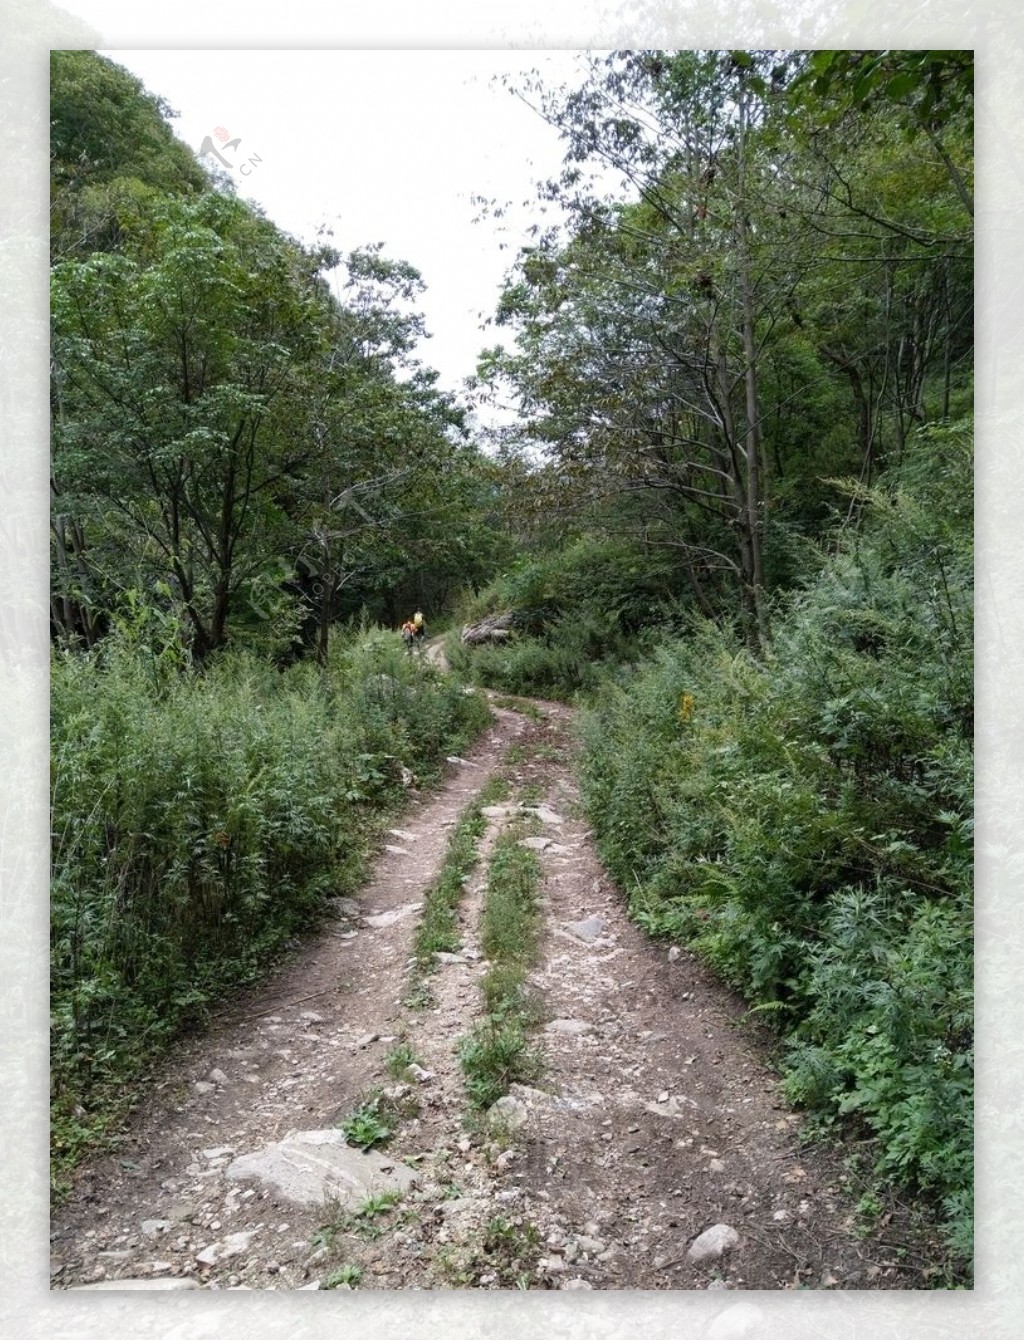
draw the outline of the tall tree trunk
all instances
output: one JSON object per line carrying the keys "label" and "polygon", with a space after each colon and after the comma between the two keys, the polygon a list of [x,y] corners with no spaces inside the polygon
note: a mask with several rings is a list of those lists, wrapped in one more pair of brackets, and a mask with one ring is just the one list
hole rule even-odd
{"label": "tall tree trunk", "polygon": [[748,234],[746,136],[749,111],[748,97],[745,89],[741,89],[739,100],[739,133],[737,139],[738,197],[736,211],[737,248],[742,307],[742,335],[744,356],[745,426],[744,442],[745,468],[745,524],[747,545],[749,549],[749,602],[754,623],[751,640],[757,650],[763,649],[769,638],[767,607],[764,588],[763,547],[765,512],[762,491],[762,452],[755,335],[754,297]]}
{"label": "tall tree trunk", "polygon": [[321,591],[315,651],[316,662],[322,666],[327,664],[332,610],[334,597],[337,587],[336,577],[333,568],[327,566],[321,577]]}
{"label": "tall tree trunk", "polygon": [[870,483],[873,470],[874,442],[873,420],[870,397],[865,391],[860,371],[850,357],[841,350],[821,345],[821,353],[845,374],[849,382],[858,414],[858,436],[861,458],[861,479],[866,485]]}

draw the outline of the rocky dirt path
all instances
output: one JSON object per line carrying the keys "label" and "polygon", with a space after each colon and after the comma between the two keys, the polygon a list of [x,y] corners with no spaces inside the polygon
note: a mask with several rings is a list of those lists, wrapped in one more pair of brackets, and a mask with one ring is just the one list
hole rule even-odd
{"label": "rocky dirt path", "polygon": [[[743,1007],[687,953],[654,944],[626,919],[620,897],[598,862],[569,769],[571,712],[556,704],[497,707],[493,726],[434,795],[416,798],[393,832],[359,901],[339,900],[336,919],[284,969],[171,1057],[116,1152],[86,1164],[52,1222],[51,1288],[292,1289],[346,1288],[883,1289],[920,1287],[913,1253],[858,1236],[842,1169],[824,1152],[801,1145],[799,1118],[783,1104],[756,1032],[741,1024]],[[412,973],[413,936],[459,817],[495,775],[506,777],[512,798],[541,802],[542,834],[530,840],[541,860],[545,933],[532,981],[543,1001],[543,1074],[534,1087],[513,1085],[497,1119],[471,1115],[458,1062],[457,1047],[482,1010],[478,980],[486,969],[476,930],[490,851],[510,807],[495,808],[460,907],[461,951],[442,955],[426,979]],[[337,1125],[372,1102],[398,1124],[390,1142],[367,1153],[349,1146]]]}

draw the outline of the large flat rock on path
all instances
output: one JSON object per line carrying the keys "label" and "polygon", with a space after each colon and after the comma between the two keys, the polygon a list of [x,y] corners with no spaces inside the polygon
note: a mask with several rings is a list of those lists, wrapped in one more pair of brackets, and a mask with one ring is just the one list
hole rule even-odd
{"label": "large flat rock on path", "polygon": [[568,923],[566,928],[573,937],[588,944],[594,944],[601,938],[608,924],[605,918],[594,915],[584,920]]}
{"label": "large flat rock on path", "polygon": [[225,1170],[230,1180],[255,1180],[275,1190],[294,1203],[308,1205],[321,1204],[325,1196],[337,1197],[345,1207],[357,1207],[370,1196],[385,1191],[406,1192],[416,1181],[416,1173],[405,1164],[373,1151],[362,1151],[347,1144],[341,1130],[328,1129],[298,1132],[261,1150],[235,1159]]}

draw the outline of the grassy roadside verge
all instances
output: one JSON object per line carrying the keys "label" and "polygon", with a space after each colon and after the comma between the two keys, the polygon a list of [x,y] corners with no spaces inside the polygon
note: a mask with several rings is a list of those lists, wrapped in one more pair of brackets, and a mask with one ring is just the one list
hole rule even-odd
{"label": "grassy roadside verge", "polygon": [[520,844],[529,826],[518,821],[498,838],[490,864],[481,927],[481,944],[491,965],[480,983],[486,1012],[459,1046],[459,1057],[471,1106],[479,1110],[490,1106],[517,1081],[528,1082],[540,1076],[541,1058],[529,1039],[541,1020],[540,1004],[528,988],[527,977],[536,957],[540,928],[539,896],[540,864],[536,853]]}

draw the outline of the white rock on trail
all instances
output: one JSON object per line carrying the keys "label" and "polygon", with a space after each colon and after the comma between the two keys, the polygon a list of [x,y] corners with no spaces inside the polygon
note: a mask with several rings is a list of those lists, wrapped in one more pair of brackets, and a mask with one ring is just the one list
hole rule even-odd
{"label": "white rock on trail", "polygon": [[574,937],[588,944],[594,944],[601,936],[607,923],[604,919],[598,916],[592,916],[584,920],[568,924],[566,928]]}
{"label": "white rock on trail", "polygon": [[706,1230],[691,1245],[687,1252],[687,1258],[694,1263],[717,1259],[740,1242],[739,1235],[735,1229],[723,1223],[719,1223]]}
{"label": "white rock on trail", "polygon": [[203,1265],[214,1265],[220,1262],[242,1254],[247,1250],[259,1229],[255,1229],[229,1235],[225,1238],[207,1246],[198,1252],[195,1257],[196,1261]]}
{"label": "white rock on trail", "polygon": [[416,902],[378,913],[365,915],[362,919],[364,924],[375,929],[383,929],[405,919],[421,909],[422,903]]}
{"label": "white rock on trail", "polygon": [[559,815],[544,805],[524,807],[527,813],[532,814],[545,824],[556,826],[560,826],[565,822],[562,816]]}
{"label": "white rock on trail", "polygon": [[417,1182],[417,1174],[407,1165],[373,1151],[364,1152],[349,1146],[340,1130],[332,1128],[296,1133],[259,1151],[236,1159],[225,1169],[229,1180],[255,1180],[297,1204],[320,1205],[327,1195],[338,1197],[344,1206],[358,1205],[370,1195],[391,1190],[405,1192]]}
{"label": "white rock on trail", "polygon": [[497,1100],[488,1110],[488,1118],[490,1122],[503,1124],[512,1129],[517,1129],[527,1122],[529,1115],[526,1104],[522,1100],[510,1095],[505,1095]]}
{"label": "white rock on trail", "polygon": [[673,1095],[656,1103],[645,1103],[645,1109],[655,1115],[676,1119],[680,1119],[690,1114],[683,1105],[687,1105],[691,1109],[698,1109],[699,1105],[694,1100],[684,1096],[677,1096]]}

